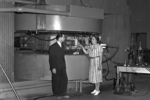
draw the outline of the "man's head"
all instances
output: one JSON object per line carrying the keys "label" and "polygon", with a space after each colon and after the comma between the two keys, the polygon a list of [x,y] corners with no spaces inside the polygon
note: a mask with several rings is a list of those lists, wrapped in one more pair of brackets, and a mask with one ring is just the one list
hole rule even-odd
{"label": "man's head", "polygon": [[64,39],[64,34],[62,34],[58,33],[56,36],[56,40],[60,42],[60,43],[64,42],[65,38]]}

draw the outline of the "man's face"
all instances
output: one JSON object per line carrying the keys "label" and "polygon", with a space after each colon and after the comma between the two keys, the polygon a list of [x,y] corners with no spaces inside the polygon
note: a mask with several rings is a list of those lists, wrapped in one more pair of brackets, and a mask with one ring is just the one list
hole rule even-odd
{"label": "man's face", "polygon": [[65,38],[65,36],[63,34],[61,38],[62,42],[64,42]]}

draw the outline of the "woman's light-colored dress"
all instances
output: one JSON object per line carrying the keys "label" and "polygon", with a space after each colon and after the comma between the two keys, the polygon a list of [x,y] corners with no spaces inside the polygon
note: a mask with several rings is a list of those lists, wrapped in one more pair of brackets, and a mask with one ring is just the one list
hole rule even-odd
{"label": "woman's light-colored dress", "polygon": [[[92,45],[90,46],[89,53],[90,61],[89,76],[89,82],[91,83],[95,83],[102,82],[102,59],[103,49],[101,45],[98,44],[94,46]],[[101,70],[98,70],[99,65],[101,68]]]}

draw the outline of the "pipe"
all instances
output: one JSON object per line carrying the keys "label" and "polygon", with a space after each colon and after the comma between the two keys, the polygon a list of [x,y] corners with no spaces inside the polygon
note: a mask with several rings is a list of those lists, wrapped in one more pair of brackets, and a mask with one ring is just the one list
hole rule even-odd
{"label": "pipe", "polygon": [[27,13],[41,14],[55,15],[69,16],[72,14],[70,12],[58,11],[46,10],[38,9],[24,8],[18,7],[14,7],[16,8],[0,8],[0,12],[14,12]]}
{"label": "pipe", "polygon": [[10,85],[13,90],[13,92],[14,92],[17,99],[20,100],[21,100],[18,95],[12,84],[9,79],[5,71],[1,65],[0,66],[4,74],[8,81]]}

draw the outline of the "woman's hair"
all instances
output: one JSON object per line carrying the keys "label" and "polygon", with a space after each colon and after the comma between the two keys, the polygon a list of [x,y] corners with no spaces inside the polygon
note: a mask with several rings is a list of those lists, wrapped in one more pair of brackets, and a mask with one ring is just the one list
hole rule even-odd
{"label": "woman's hair", "polygon": [[58,33],[56,36],[56,40],[58,40],[61,36],[62,38],[64,34],[62,34]]}
{"label": "woman's hair", "polygon": [[92,44],[92,37],[94,37],[99,45],[100,43],[101,45],[102,41],[100,39],[99,35],[92,35],[89,40],[89,43]]}

